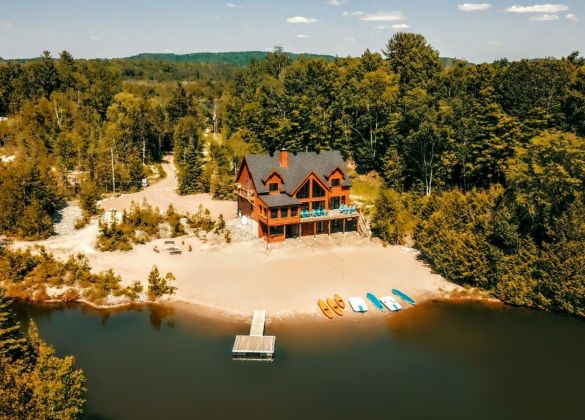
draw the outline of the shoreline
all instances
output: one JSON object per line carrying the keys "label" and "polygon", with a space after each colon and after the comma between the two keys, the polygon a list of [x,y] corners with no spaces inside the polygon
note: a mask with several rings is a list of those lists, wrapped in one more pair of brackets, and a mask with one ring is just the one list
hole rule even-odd
{"label": "shoreline", "polygon": [[[159,301],[138,301],[113,304],[97,304],[84,299],[73,301],[65,301],[57,299],[42,300],[11,298],[19,304],[30,305],[41,307],[78,307],[84,310],[93,311],[106,315],[115,313],[153,308],[168,311],[178,310],[195,317],[205,319],[211,322],[215,322],[239,324],[250,324],[252,313],[246,315],[194,302],[174,299],[167,299]],[[403,306],[402,311],[392,312],[385,308],[383,312],[370,307],[367,313],[357,313],[347,306],[342,317],[336,316],[331,320],[325,317],[315,304],[315,312],[298,312],[290,311],[273,314],[267,313],[266,324],[279,323],[323,323],[348,320],[353,321],[360,321],[377,320],[404,313],[417,307],[435,303],[450,302],[454,303],[473,302],[510,306],[494,298],[482,296],[478,294],[466,295],[444,295],[430,295],[418,301],[415,306],[400,301]],[[539,308],[526,308],[537,310]]]}

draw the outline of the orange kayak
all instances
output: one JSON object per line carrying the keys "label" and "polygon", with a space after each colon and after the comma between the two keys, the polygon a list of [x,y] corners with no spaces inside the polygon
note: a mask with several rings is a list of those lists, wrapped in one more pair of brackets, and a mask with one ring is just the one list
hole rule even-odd
{"label": "orange kayak", "polygon": [[335,300],[330,298],[327,298],[327,302],[328,304],[335,313],[340,316],[343,316],[343,310],[339,306]]}
{"label": "orange kayak", "polygon": [[345,309],[345,307],[346,305],[344,300],[340,295],[336,294],[335,293],[334,298],[336,302],[340,308]]}
{"label": "orange kayak", "polygon": [[333,318],[333,314],[331,309],[323,300],[319,299],[318,301],[318,305],[324,314],[327,318],[331,319]]}

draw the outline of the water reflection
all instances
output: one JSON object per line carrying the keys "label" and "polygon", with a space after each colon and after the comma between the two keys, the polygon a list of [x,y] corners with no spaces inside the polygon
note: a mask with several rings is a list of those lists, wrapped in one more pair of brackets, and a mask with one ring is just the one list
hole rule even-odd
{"label": "water reflection", "polygon": [[46,306],[16,305],[20,320],[35,319],[44,338],[54,344],[60,354],[74,354],[88,377],[88,419],[213,418],[240,417],[294,419],[333,416],[342,419],[373,415],[383,418],[518,419],[578,418],[581,414],[581,387],[579,381],[585,374],[582,351],[585,346],[585,329],[581,320],[541,312],[475,303],[439,303],[420,306],[386,318],[342,319],[338,322],[276,321],[267,326],[269,333],[277,336],[277,351],[274,363],[264,364],[231,361],[230,353],[234,335],[246,332],[249,326],[238,322],[213,321],[192,315],[181,309],[166,306],[146,306],[107,312],[76,306]]}

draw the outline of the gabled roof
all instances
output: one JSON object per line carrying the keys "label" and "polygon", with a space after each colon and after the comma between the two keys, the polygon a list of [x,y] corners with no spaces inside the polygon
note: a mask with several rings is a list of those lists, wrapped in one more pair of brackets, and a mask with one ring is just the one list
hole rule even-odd
{"label": "gabled roof", "polygon": [[291,194],[295,191],[312,171],[324,185],[330,186],[330,182],[326,179],[335,169],[339,168],[343,175],[342,186],[351,187],[351,182],[346,165],[339,151],[323,151],[319,153],[311,152],[288,153],[288,163],[287,167],[280,167],[279,162],[279,154],[282,152],[276,152],[272,155],[264,154],[249,155],[245,156],[245,160],[259,195],[268,192],[263,182],[276,170],[283,178],[283,183],[281,191]]}

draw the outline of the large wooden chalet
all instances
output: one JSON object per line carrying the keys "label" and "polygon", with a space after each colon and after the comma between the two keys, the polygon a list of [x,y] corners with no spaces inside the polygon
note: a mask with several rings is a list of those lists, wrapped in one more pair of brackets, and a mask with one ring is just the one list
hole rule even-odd
{"label": "large wooden chalet", "polygon": [[244,224],[250,225],[251,231],[269,242],[274,242],[301,236],[357,230],[360,214],[356,208],[349,203],[349,192],[351,182],[346,165],[339,151],[334,151],[290,153],[284,150],[271,154],[246,155],[243,160],[237,176],[235,190],[238,197],[238,213]]}

